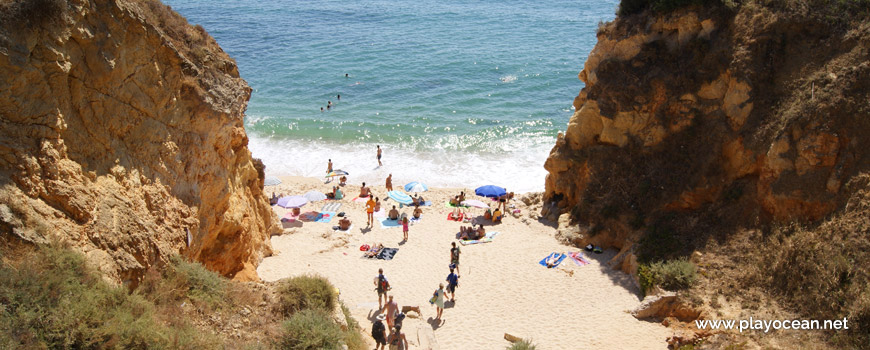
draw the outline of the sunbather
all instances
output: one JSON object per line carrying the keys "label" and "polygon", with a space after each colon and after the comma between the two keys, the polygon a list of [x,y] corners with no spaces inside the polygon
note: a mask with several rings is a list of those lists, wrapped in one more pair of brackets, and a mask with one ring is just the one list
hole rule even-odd
{"label": "sunbather", "polygon": [[464,192],[465,191],[461,191],[459,196],[458,197],[459,203],[464,202],[466,198]]}
{"label": "sunbather", "polygon": [[346,180],[347,180],[346,176],[341,176],[340,179],[340,181],[339,185],[341,186],[345,186],[346,184]]}
{"label": "sunbather", "polygon": [[458,220],[461,218],[462,214],[461,210],[459,208],[455,208],[450,214],[450,218],[454,220]]}
{"label": "sunbather", "polygon": [[395,205],[394,205],[388,214],[388,218],[391,220],[397,220],[399,217],[399,213]]}
{"label": "sunbather", "polygon": [[378,245],[373,245],[369,250],[364,253],[364,256],[370,258],[376,257],[384,247],[383,244],[376,244]]}
{"label": "sunbather", "polygon": [[492,219],[492,213],[488,208],[483,215],[484,219],[488,220]]}
{"label": "sunbather", "polygon": [[425,201],[423,197],[415,193],[415,195],[416,196],[412,197],[413,204],[418,205],[423,205],[423,204]]}
{"label": "sunbather", "polygon": [[501,209],[496,208],[496,209],[492,214],[492,221],[496,223],[500,223],[502,219],[503,216],[501,211],[499,210]]}
{"label": "sunbather", "polygon": [[455,196],[449,201],[450,205],[454,206],[458,206],[460,205],[459,196]]}
{"label": "sunbather", "polygon": [[333,198],[337,200],[339,200],[343,199],[343,193],[340,189],[339,187],[335,187],[334,193],[333,194]]}
{"label": "sunbather", "polygon": [[343,231],[347,231],[351,225],[351,221],[346,217],[343,217],[339,222],[339,229]]}
{"label": "sunbather", "polygon": [[365,186],[365,182],[363,182],[361,187],[359,197],[361,198],[368,197],[369,195],[369,191],[367,187]]}
{"label": "sunbather", "polygon": [[375,212],[380,212],[381,208],[381,204],[378,198],[376,198],[376,201],[374,209]]}
{"label": "sunbather", "polygon": [[561,254],[559,254],[553,253],[547,258],[545,262],[548,268],[550,268],[554,267],[557,263]]}

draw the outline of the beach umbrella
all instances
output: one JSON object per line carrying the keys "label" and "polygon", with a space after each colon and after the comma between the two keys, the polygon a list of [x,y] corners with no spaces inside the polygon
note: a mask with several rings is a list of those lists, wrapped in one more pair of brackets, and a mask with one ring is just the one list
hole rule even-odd
{"label": "beach umbrella", "polygon": [[277,177],[273,177],[269,176],[271,177],[266,177],[264,180],[264,186],[273,186],[281,184],[281,182]]}
{"label": "beach umbrella", "polygon": [[335,169],[324,176],[327,177],[344,176],[349,175],[349,173],[343,170],[339,169]]}
{"label": "beach umbrella", "polygon": [[479,196],[494,198],[502,196],[506,194],[506,189],[504,188],[492,185],[487,185],[479,187],[475,190],[475,194]]}
{"label": "beach umbrella", "polygon": [[408,205],[413,203],[413,201],[411,197],[407,194],[400,191],[389,191],[387,194],[389,198],[390,198],[402,204]]}
{"label": "beach umbrella", "polygon": [[489,208],[489,206],[485,203],[481,201],[477,200],[466,200],[461,202],[461,205],[470,207],[485,208]]}
{"label": "beach umbrella", "polygon": [[323,193],[316,191],[310,191],[306,193],[302,196],[305,198],[310,202],[314,202],[324,200],[328,197]]}
{"label": "beach umbrella", "polygon": [[286,208],[298,208],[303,206],[308,203],[308,199],[302,196],[286,196],[280,198],[277,203],[277,205]]}
{"label": "beach umbrella", "polygon": [[418,182],[414,181],[416,182],[411,182],[405,185],[404,188],[406,192],[423,192],[428,191],[428,186],[422,183]]}

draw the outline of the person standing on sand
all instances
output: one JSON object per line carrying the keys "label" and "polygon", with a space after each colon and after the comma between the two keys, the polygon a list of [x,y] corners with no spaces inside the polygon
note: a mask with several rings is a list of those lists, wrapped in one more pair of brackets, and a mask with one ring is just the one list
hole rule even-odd
{"label": "person standing on sand", "polygon": [[383,310],[383,304],[387,302],[388,292],[390,288],[389,283],[383,273],[383,269],[379,267],[379,272],[374,281],[378,295],[379,301],[379,310]]}
{"label": "person standing on sand", "polygon": [[403,241],[407,242],[408,241],[409,221],[408,217],[405,215],[403,215],[402,218],[403,233],[404,235]]}
{"label": "person standing on sand", "polygon": [[377,145],[377,159],[380,167],[381,166],[382,166],[381,158],[382,156],[382,151],[379,145]]}
{"label": "person standing on sand", "polygon": [[381,313],[385,313],[388,326],[393,329],[394,323],[395,317],[398,313],[398,307],[397,303],[393,299],[393,295],[390,295],[388,299],[389,300],[385,305]]}
{"label": "person standing on sand", "polygon": [[333,171],[333,164],[330,158],[328,161],[328,165],[326,173],[328,174]]}
{"label": "person standing on sand", "polygon": [[385,182],[386,189],[387,191],[391,191],[393,190],[392,183],[392,174],[388,174],[390,175],[386,178],[386,184]]}
{"label": "person standing on sand", "polygon": [[446,281],[448,282],[447,291],[447,292],[451,294],[451,298],[450,300],[455,302],[455,290],[457,286],[458,288],[458,282],[459,276],[454,273],[454,269],[450,267],[450,274],[447,276]]}
{"label": "person standing on sand", "polygon": [[370,226],[373,224],[373,217],[374,209],[377,203],[376,202],[370,195],[369,199],[366,203],[367,221],[367,225]]}
{"label": "person standing on sand", "polygon": [[459,270],[459,258],[461,253],[460,249],[456,244],[456,242],[451,242],[452,247],[450,250],[451,264],[452,268],[450,269],[454,268],[457,269],[457,273]]}

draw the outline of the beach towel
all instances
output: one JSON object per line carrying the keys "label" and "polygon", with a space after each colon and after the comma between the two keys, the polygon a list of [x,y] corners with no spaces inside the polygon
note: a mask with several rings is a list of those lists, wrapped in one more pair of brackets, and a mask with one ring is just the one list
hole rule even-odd
{"label": "beach towel", "polygon": [[430,201],[424,201],[424,202],[419,205],[422,206],[431,206],[432,204],[432,202]]}
{"label": "beach towel", "polygon": [[357,197],[352,200],[352,201],[357,202],[362,202],[364,203],[368,201],[369,197]]}
{"label": "beach towel", "polygon": [[411,224],[414,224],[419,222],[423,219],[422,218],[423,215],[421,213],[420,218],[414,218],[412,215],[409,219]]}
{"label": "beach towel", "polygon": [[320,212],[338,212],[340,208],[342,205],[342,203],[334,202],[326,204],[321,208]]}
{"label": "beach towel", "polygon": [[343,231],[339,229],[339,226],[333,226],[334,233],[335,232],[350,233],[354,226],[351,224],[346,231]]}
{"label": "beach towel", "polygon": [[301,221],[312,222],[317,220],[320,213],[312,211],[308,211],[310,212],[303,213],[299,216],[299,220]]}
{"label": "beach towel", "polygon": [[401,227],[402,225],[400,220],[391,220],[387,218],[385,218],[378,221],[382,224],[381,225],[382,229],[386,229],[396,227]]}
{"label": "beach towel", "polygon": [[467,206],[463,206],[463,205],[456,206],[452,205],[448,200],[446,203],[445,201],[445,207],[448,208],[468,208]]}
{"label": "beach towel", "polygon": [[487,243],[492,242],[494,237],[500,233],[498,232],[487,232],[483,238],[476,240],[460,240],[461,245],[469,245],[483,243]]}
{"label": "beach towel", "polygon": [[378,255],[378,259],[388,260],[392,260],[397,252],[399,248],[383,248],[379,254]]}
{"label": "beach towel", "polygon": [[320,213],[315,221],[315,222],[322,223],[328,223],[330,222],[332,218],[336,216],[336,212],[322,212],[324,213]]}
{"label": "beach towel", "polygon": [[564,254],[555,255],[559,253],[554,252],[549,255],[541,260],[539,264],[545,267],[547,267],[546,261],[551,257],[554,256],[558,256],[557,260],[553,266],[553,268],[555,268],[559,266],[566,256],[566,254],[562,253]]}
{"label": "beach towel", "polygon": [[452,212],[447,214],[447,220],[454,221],[462,221],[462,219],[464,215],[464,213],[460,213],[458,218],[453,218],[452,216]]}
{"label": "beach towel", "polygon": [[386,217],[386,210],[383,208],[381,208],[381,210],[374,212],[373,215],[375,217],[382,218]]}
{"label": "beach towel", "polygon": [[589,264],[590,262],[583,256],[582,252],[572,252],[568,254],[568,256],[573,262],[579,266],[583,266]]}

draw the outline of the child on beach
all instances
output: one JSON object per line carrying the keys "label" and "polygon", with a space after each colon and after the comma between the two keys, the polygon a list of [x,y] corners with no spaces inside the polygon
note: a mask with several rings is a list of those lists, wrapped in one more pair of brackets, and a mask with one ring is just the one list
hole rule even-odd
{"label": "child on beach", "polygon": [[403,215],[402,218],[403,233],[404,235],[403,239],[404,241],[408,241],[409,221],[408,217],[405,215]]}

